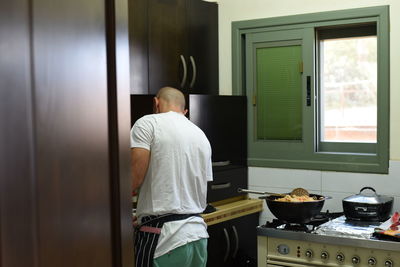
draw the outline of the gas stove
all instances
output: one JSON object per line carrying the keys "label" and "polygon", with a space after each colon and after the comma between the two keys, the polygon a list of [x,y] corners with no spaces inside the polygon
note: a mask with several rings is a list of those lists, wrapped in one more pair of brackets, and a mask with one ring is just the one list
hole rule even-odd
{"label": "gas stove", "polygon": [[306,223],[287,223],[283,221],[276,219],[271,220],[273,221],[268,221],[262,226],[260,227],[275,229],[289,231],[312,233],[318,226],[323,224],[338,217],[343,216],[342,212],[335,213],[331,213],[328,211],[319,214],[312,218],[310,222]]}
{"label": "gas stove", "polygon": [[343,214],[339,213],[333,214],[322,214],[307,224],[289,224],[276,220],[268,222],[257,228],[258,240],[258,267],[283,267],[287,266],[298,267],[306,266],[311,267],[315,266],[368,267],[378,266],[385,267],[400,267],[400,242],[387,241],[375,239],[372,234],[374,229],[381,222],[355,222],[347,221]]}

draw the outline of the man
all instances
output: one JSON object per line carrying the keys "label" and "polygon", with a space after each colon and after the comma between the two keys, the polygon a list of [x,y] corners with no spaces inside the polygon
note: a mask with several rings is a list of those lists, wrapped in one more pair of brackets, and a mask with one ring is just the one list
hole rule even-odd
{"label": "man", "polygon": [[207,181],[212,181],[211,149],[210,144],[205,135],[200,129],[186,118],[185,101],[183,94],[179,90],[169,87],[163,87],[154,98],[154,110],[156,114],[147,115],[139,119],[131,129],[131,142],[133,191],[139,190],[137,209],[138,224],[136,233],[135,244],[136,267],[149,266],[162,267],[173,266],[198,267],[206,265],[207,255],[207,243],[208,233],[203,219],[198,215],[206,208]]}

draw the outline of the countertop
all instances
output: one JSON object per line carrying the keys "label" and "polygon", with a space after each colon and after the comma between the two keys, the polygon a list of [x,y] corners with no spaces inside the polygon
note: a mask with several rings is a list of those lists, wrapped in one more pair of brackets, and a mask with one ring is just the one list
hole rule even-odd
{"label": "countertop", "polygon": [[233,219],[243,216],[262,211],[263,207],[263,200],[259,199],[250,199],[245,196],[240,196],[233,198],[229,199],[212,203],[210,204],[216,208],[216,211],[211,213],[206,214],[202,214],[202,218],[203,217],[208,226],[212,225]]}

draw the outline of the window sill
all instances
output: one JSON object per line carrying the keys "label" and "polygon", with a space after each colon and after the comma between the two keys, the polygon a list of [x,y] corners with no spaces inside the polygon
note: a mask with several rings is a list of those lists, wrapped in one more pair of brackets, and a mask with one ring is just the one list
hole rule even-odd
{"label": "window sill", "polygon": [[[359,157],[365,155],[356,155],[352,154],[344,161],[336,161],[328,159],[324,159],[323,155],[324,156],[336,156],[338,153],[318,153],[321,157],[317,160],[304,160],[282,159],[270,159],[252,158],[248,158],[248,167],[265,167],[276,168],[299,169],[319,170],[324,171],[358,172],[359,173],[371,173],[388,174],[388,165],[384,162],[379,162],[376,155],[367,155],[370,159],[371,162],[359,162]],[[344,155],[339,155],[342,157]]]}

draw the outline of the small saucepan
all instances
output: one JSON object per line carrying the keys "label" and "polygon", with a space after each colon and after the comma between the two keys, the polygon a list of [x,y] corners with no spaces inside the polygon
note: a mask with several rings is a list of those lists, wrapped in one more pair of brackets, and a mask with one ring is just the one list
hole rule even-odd
{"label": "small saucepan", "polygon": [[[300,202],[288,202],[276,201],[276,199],[281,198],[285,195],[289,195],[290,193],[286,194],[274,194],[267,196],[260,197],[260,199],[265,199],[267,205],[272,214],[278,219],[288,223],[307,223],[311,221],[314,217],[320,213],[323,207],[325,200],[331,198],[316,194],[309,194],[309,196],[315,199],[314,201]],[[261,194],[265,194],[265,192],[254,191],[241,189],[239,192]]]}

